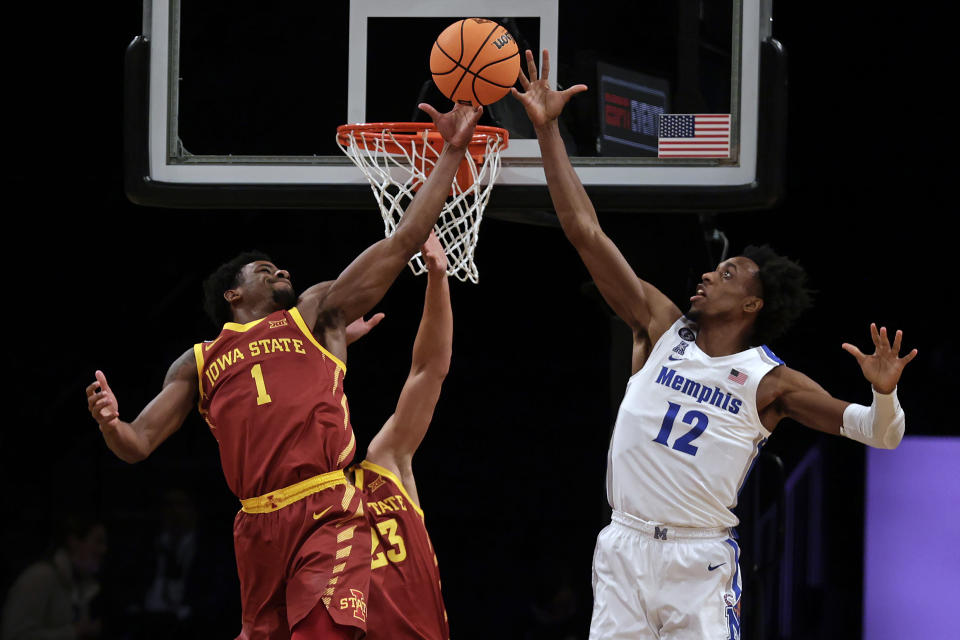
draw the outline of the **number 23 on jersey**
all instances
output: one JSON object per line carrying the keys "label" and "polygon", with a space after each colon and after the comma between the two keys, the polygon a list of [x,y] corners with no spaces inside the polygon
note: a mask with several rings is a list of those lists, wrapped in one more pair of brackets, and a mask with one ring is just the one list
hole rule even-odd
{"label": "number 23 on jersey", "polygon": [[[372,547],[371,554],[372,558],[371,569],[375,569],[385,566],[390,562],[399,563],[405,560],[407,555],[403,539],[398,533],[398,524],[396,519],[390,518],[376,523],[376,530],[371,528]],[[385,536],[390,547],[383,551],[377,551],[381,543],[381,536]],[[379,529],[380,536],[376,535]]]}

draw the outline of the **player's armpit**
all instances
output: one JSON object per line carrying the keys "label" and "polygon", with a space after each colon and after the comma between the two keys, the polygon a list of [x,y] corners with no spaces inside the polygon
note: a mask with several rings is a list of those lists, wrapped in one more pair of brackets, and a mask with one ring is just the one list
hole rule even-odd
{"label": "player's armpit", "polygon": [[658,289],[646,281],[641,281],[644,289],[645,298],[649,315],[646,332],[652,348],[662,336],[683,314],[677,305]]}
{"label": "player's armpit", "polygon": [[832,396],[821,386],[804,374],[785,366],[778,366],[769,372],[761,382],[757,392],[757,403],[763,424],[771,432],[782,418],[790,418],[810,428],[834,435],[840,435],[844,411],[849,404]]}
{"label": "player's armpit", "polygon": [[320,304],[327,294],[334,281],[328,280],[316,284],[303,291],[300,295],[297,302],[297,307],[306,325],[313,330],[317,321],[317,315]]}
{"label": "player's armpit", "polygon": [[420,505],[412,470],[412,462],[413,454],[419,444],[419,441],[410,448],[408,440],[411,432],[398,422],[396,413],[387,420],[387,421],[368,446],[365,459],[386,469],[399,478],[408,494],[419,508]]}
{"label": "player's armpit", "polygon": [[386,469],[399,476],[401,460],[394,443],[395,425],[395,415],[391,415],[380,430],[371,441],[367,448],[366,459]]}
{"label": "player's armpit", "polygon": [[[338,277],[318,306],[317,333],[334,320],[345,327],[372,309],[382,298],[390,286],[422,244],[422,238],[417,242],[407,234],[400,234],[399,230],[393,236],[381,240],[366,248]],[[430,232],[429,226],[423,233],[423,239]],[[436,221],[436,216],[431,219],[431,223]]]}

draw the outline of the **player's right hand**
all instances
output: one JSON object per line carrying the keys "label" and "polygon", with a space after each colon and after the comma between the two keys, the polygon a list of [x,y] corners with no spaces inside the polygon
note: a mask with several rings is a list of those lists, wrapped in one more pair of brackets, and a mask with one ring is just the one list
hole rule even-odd
{"label": "player's right hand", "polygon": [[417,106],[429,115],[447,144],[457,150],[464,150],[472,139],[476,125],[483,112],[483,106],[473,107],[458,104],[449,112],[442,114],[430,105],[426,103],[422,103]]}
{"label": "player's right hand", "polygon": [[548,80],[550,67],[548,50],[544,49],[542,56],[542,70],[538,72],[532,51],[528,50],[525,52],[529,76],[525,75],[522,69],[519,74],[519,81],[525,92],[520,92],[515,88],[511,88],[512,95],[523,104],[528,116],[535,128],[541,127],[557,119],[567,102],[576,94],[587,90],[587,86],[583,84],[576,85],[562,91],[557,91],[550,88]]}
{"label": "player's right hand", "polygon": [[105,426],[115,427],[119,421],[118,401],[108,384],[105,375],[98,369],[95,373],[96,381],[90,384],[86,389],[88,401],[88,408],[92,416],[98,423],[102,431]]}
{"label": "player's right hand", "polygon": [[448,264],[447,257],[439,240],[436,236],[435,232],[431,231],[430,235],[422,247],[421,254],[428,272],[432,274],[443,275],[446,271]]}

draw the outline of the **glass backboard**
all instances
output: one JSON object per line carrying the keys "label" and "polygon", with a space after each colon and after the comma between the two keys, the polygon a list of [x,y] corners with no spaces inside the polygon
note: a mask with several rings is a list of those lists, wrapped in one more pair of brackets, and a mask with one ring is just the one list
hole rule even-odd
{"label": "glass backboard", "polygon": [[[599,209],[713,211],[769,207],[780,195],[786,82],[783,52],[771,34],[770,0],[612,0],[598,4],[567,0],[453,0],[398,3],[387,0],[332,0],[322,3],[283,2],[266,4],[242,0],[144,0],[144,31],[129,47],[127,59],[127,188],[130,199],[144,204],[181,207],[371,207],[370,194],[363,174],[341,153],[334,140],[337,125],[358,122],[427,121],[415,105],[424,100],[443,110],[453,105],[433,86],[428,63],[433,40],[447,25],[464,17],[485,17],[505,25],[522,49],[551,51],[551,81],[561,88],[584,82],[591,89],[571,100],[559,124],[573,163]],[[511,135],[489,208],[550,208],[536,138],[520,104],[509,96],[487,107],[481,123],[507,128]],[[669,155],[664,140],[691,135],[707,115],[727,123],[725,144],[718,153]]]}

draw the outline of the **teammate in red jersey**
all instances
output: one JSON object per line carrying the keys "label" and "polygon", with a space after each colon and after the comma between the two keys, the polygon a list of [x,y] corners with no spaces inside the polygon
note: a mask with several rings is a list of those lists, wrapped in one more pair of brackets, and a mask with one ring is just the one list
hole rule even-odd
{"label": "teammate in red jersey", "polygon": [[412,468],[412,458],[428,429],[451,358],[453,319],[446,271],[447,260],[438,240],[432,234],[423,251],[428,273],[423,315],[414,345],[410,372],[401,392],[396,409],[369,445],[365,460],[352,468],[356,485],[365,495],[367,517],[371,524],[372,550],[367,640],[448,640],[449,632],[441,591],[437,559],[425,526]]}
{"label": "teammate in red jersey", "polygon": [[446,142],[435,169],[414,198],[393,235],[370,246],[333,281],[317,284],[296,297],[288,274],[265,257],[243,254],[220,268],[207,282],[208,301],[214,301],[212,313],[226,323],[217,339],[192,347],[172,364],[160,392],[131,423],[120,420],[117,400],[101,371],[87,388],[88,408],[99,425],[109,449],[128,463],[143,460],[181,425],[199,396],[199,407],[218,442],[226,480],[244,506],[235,521],[234,536],[241,586],[243,639],[357,638],[365,629],[367,588],[370,574],[363,501],[342,471],[351,462],[355,447],[343,385],[349,326],[376,304],[431,232],[482,110],[458,106],[445,115],[424,104]]}

